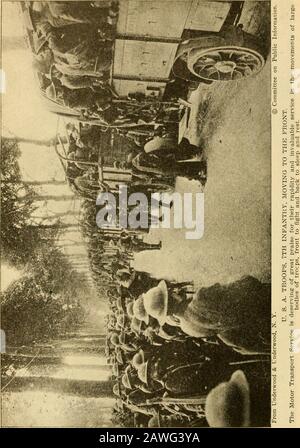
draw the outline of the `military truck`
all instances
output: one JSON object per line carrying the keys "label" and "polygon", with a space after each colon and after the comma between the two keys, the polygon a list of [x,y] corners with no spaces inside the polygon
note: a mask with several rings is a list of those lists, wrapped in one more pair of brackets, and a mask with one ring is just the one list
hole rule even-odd
{"label": "military truck", "polygon": [[[189,112],[188,93],[202,83],[227,82],[239,80],[255,75],[263,68],[268,50],[258,37],[245,31],[242,23],[249,15],[249,2],[233,1],[171,0],[119,0],[117,19],[114,26],[110,69],[108,83],[114,95],[109,107],[118,110],[125,119],[112,122],[103,121],[100,114],[82,114],[82,110],[67,107],[62,97],[49,98],[42,87],[42,94],[50,111],[69,119],[73,118],[82,124],[99,126],[111,143],[109,150],[111,154],[103,150],[107,145],[102,142],[106,139],[99,137],[99,160],[80,162],[80,166],[94,166],[98,168],[99,182],[115,189],[120,182],[132,184],[132,166],[124,161],[125,151],[118,151],[116,143],[122,131],[127,139],[151,138],[158,126],[165,127],[165,135],[175,134],[174,141],[180,143],[188,126]],[[160,166],[139,166],[140,183],[150,185],[152,189],[169,188],[174,176],[170,176],[171,181],[167,180],[167,172]],[[22,7],[30,45],[36,56],[47,40],[36,39],[36,29],[32,14],[33,2],[25,2]],[[60,144],[60,156],[66,165],[68,161],[67,151]],[[178,119],[173,121],[165,118],[175,110],[179,112]],[[89,75],[97,77],[97,56],[91,64],[95,71]],[[180,160],[181,164],[176,166],[184,171],[186,160]],[[125,117],[134,116],[138,118],[131,122]]]}
{"label": "military truck", "polygon": [[[244,31],[242,21],[247,2],[235,1],[168,0],[119,0],[119,10],[113,47],[113,53],[110,76],[110,83],[120,100],[127,100],[138,94],[152,100],[167,101],[177,96],[184,97],[190,87],[196,87],[200,82],[229,81],[241,79],[257,74],[263,67],[268,50],[258,37]],[[24,2],[22,7],[31,47],[34,48],[33,40],[35,25],[31,18],[31,2]],[[78,111],[70,110],[60,102],[47,98],[48,107],[55,113],[80,115]],[[95,61],[95,76],[97,73],[97,61]]]}

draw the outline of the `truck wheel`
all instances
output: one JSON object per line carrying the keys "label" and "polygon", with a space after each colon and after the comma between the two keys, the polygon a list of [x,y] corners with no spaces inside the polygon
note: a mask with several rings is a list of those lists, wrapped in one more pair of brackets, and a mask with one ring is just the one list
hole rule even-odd
{"label": "truck wheel", "polygon": [[177,54],[173,69],[175,75],[188,72],[192,80],[207,82],[220,81],[229,81],[241,79],[257,74],[263,67],[265,63],[266,50],[261,45],[260,41],[254,36],[244,32],[238,27],[228,27],[228,29],[216,36],[207,36],[189,40],[182,43]]}
{"label": "truck wheel", "polygon": [[200,50],[195,50],[191,51],[188,57],[187,66],[191,73],[195,76],[210,81],[228,81],[242,79],[256,74],[263,68],[265,61],[263,56],[255,50],[244,47],[231,47],[224,46],[215,48]]}

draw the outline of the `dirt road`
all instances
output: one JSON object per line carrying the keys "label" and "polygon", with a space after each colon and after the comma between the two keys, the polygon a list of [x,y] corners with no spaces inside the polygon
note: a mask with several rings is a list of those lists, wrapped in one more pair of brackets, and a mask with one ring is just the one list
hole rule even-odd
{"label": "dirt road", "polygon": [[[151,230],[149,240],[161,239],[163,244],[162,251],[144,252],[136,256],[136,268],[146,269],[156,275],[181,279],[193,279],[196,285],[209,285],[215,282],[228,282],[239,278],[243,275],[251,274],[265,280],[270,278],[270,179],[271,146],[270,123],[270,60],[256,77],[228,83],[216,83],[210,86],[200,86],[194,96],[193,101],[198,104],[208,99],[208,108],[203,122],[194,121],[191,131],[195,140],[201,141],[208,159],[208,180],[204,191],[205,197],[205,229],[203,239],[195,241],[185,240],[185,230]],[[200,191],[200,187],[194,182],[178,179],[176,191]]]}

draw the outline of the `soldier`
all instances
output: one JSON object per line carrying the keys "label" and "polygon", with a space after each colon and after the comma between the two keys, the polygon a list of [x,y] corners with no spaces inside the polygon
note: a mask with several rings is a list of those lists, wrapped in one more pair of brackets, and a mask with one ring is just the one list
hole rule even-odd
{"label": "soldier", "polygon": [[262,283],[252,277],[248,276],[227,285],[216,284],[206,288],[200,288],[194,296],[189,299],[176,293],[169,292],[166,284],[162,282],[144,295],[144,305],[147,313],[154,317],[163,325],[168,320],[168,316],[173,317],[175,326],[179,320],[180,327],[187,335],[198,338],[218,336],[225,344],[242,353],[250,353],[268,354],[270,350],[270,285]]}
{"label": "soldier", "polygon": [[271,392],[270,381],[270,366],[266,365],[267,375],[258,375],[260,369],[249,364],[248,368],[243,365],[243,370],[238,370],[232,373],[229,381],[220,383],[210,391],[206,399],[205,409],[205,413],[208,424],[212,427],[265,427],[270,425],[270,396]]}
{"label": "soldier", "polygon": [[86,173],[82,175],[77,177],[74,181],[75,185],[80,189],[85,190],[92,190],[97,191],[101,190],[101,189],[98,183],[91,180],[89,175],[90,174]]}
{"label": "soldier", "polygon": [[104,89],[100,92],[94,92],[90,89],[86,88],[78,89],[73,90],[63,86],[56,86],[52,83],[49,87],[46,88],[46,95],[51,99],[55,101],[60,98],[66,106],[72,109],[85,110],[92,112],[92,111],[102,107],[103,105],[107,105],[111,98],[109,93]]}
{"label": "soldier", "polygon": [[152,243],[147,243],[140,239],[135,235],[131,235],[124,231],[123,231],[120,236],[120,243],[125,246],[128,250],[130,250],[134,252],[140,252],[146,250],[158,250],[162,247],[162,243],[160,242],[157,244]]}
{"label": "soldier", "polygon": [[90,2],[76,2],[51,1],[47,2],[33,2],[32,9],[41,15],[44,20],[49,22],[54,27],[58,28],[64,26],[69,26],[82,23],[87,24],[96,24],[99,26],[105,26],[107,23],[108,10],[106,11],[100,8],[92,8]]}
{"label": "soldier", "polygon": [[190,302],[182,302],[175,314],[180,318],[181,325],[189,333],[189,327],[194,336],[198,332],[199,337],[213,334],[217,334],[222,341],[235,349],[245,353],[269,353],[270,349],[270,333],[269,329],[270,325],[271,309],[271,293],[270,284],[262,283],[253,277],[247,276],[235,282],[225,285],[216,284],[207,288],[200,288],[193,298]]}

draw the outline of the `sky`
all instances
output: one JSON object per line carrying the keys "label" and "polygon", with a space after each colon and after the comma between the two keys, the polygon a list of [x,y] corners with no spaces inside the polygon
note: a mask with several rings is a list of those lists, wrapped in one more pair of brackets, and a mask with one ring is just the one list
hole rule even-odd
{"label": "sky", "polygon": [[[2,100],[3,104],[3,118],[4,132],[7,127],[12,132],[19,136],[31,138],[51,138],[55,132],[57,120],[56,116],[47,111],[43,106],[38,89],[35,82],[31,65],[31,54],[28,48],[25,50],[4,52],[2,56],[2,64],[6,80],[6,90]],[[24,36],[24,29],[19,4],[10,2],[2,2],[2,33],[3,37],[8,36]]]}

